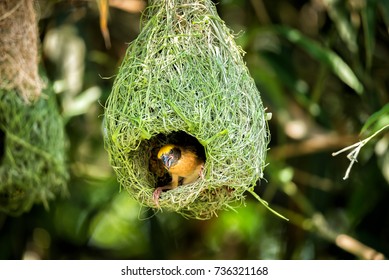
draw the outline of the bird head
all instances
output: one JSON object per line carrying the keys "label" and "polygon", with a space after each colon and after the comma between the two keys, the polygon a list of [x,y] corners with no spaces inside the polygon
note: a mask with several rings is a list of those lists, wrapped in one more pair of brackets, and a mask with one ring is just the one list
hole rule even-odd
{"label": "bird head", "polygon": [[176,146],[171,144],[167,144],[160,149],[158,153],[158,157],[163,163],[165,167],[165,168],[169,170],[171,166],[174,166],[180,158],[181,156],[181,149]]}

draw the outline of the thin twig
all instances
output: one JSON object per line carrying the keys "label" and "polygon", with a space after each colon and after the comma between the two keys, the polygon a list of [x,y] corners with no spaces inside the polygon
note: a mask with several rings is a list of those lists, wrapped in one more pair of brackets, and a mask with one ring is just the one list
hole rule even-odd
{"label": "thin twig", "polygon": [[355,256],[360,259],[369,260],[382,260],[386,258],[384,254],[365,244],[351,236],[347,234],[339,232],[332,228],[329,224],[326,218],[320,213],[315,213],[309,217],[291,210],[278,207],[274,205],[274,207],[278,212],[282,213],[286,216],[290,217],[290,222],[295,225],[309,232],[315,233],[325,239],[334,244],[343,250]]}
{"label": "thin twig", "polygon": [[372,248],[364,244],[352,237],[346,234],[340,234],[336,237],[335,242],[335,244],[339,247],[348,252],[360,258],[360,259],[371,260],[384,260],[385,256],[380,252],[379,252]]}
{"label": "thin twig", "polygon": [[352,167],[357,160],[357,158],[362,147],[367,144],[370,140],[386,129],[389,128],[389,124],[383,127],[365,139],[358,142],[352,145],[346,147],[336,152],[332,153],[332,157],[349,150],[353,149],[349,154],[348,152],[347,157],[350,161],[350,163],[343,178],[343,180],[349,179],[349,175],[351,171]]}
{"label": "thin twig", "polygon": [[269,154],[273,160],[278,160],[291,158],[306,155],[313,154],[321,152],[340,148],[346,145],[354,143],[358,139],[356,135],[350,135],[342,136],[331,133],[320,135],[298,142],[294,143],[290,143],[272,148],[269,152]]}

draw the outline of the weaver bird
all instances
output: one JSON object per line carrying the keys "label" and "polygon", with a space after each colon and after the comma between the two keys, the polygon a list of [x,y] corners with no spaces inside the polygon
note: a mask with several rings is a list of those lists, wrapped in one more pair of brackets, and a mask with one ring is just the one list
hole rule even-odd
{"label": "weaver bird", "polygon": [[168,190],[176,188],[179,184],[180,179],[182,178],[182,185],[190,184],[197,180],[199,177],[203,177],[204,160],[196,153],[196,149],[192,146],[184,147],[171,144],[167,144],[160,149],[158,153],[158,159],[160,159],[172,178],[171,182],[165,186],[156,188],[153,194],[153,199],[157,206],[159,205],[158,201],[160,195],[163,190]]}

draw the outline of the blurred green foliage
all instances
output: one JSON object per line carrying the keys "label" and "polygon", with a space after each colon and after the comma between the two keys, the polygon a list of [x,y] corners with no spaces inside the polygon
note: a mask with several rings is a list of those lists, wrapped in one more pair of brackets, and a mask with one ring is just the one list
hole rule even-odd
{"label": "blurred green foliage", "polygon": [[218,0],[217,8],[221,17],[237,34],[237,42],[246,51],[245,60],[262,95],[263,102],[273,117],[269,122],[272,138],[265,171],[265,179],[255,189],[273,208],[289,218],[289,223],[274,216],[248,194],[246,206],[235,212],[220,212],[218,217],[207,221],[187,220],[174,213],[156,213],[138,205],[118,186],[103,146],[102,123],[103,108],[127,45],[139,32],[140,13],[129,8],[138,1],[128,1],[127,11],[111,6],[109,26],[112,47],[106,50],[99,26],[99,13],[95,2],[79,1],[41,1],[40,24],[43,62],[57,92],[69,139],[70,197],[51,202],[49,211],[37,204],[30,212],[19,217],[10,217],[0,213],[0,259],[38,258],[43,259],[355,259],[365,257],[339,244],[337,236],[343,233],[385,255],[389,256],[389,206],[389,134],[386,128],[362,148],[347,180],[342,180],[350,161],[344,156],[331,157],[332,153],[371,135],[388,124],[389,80],[389,2],[384,0],[292,0]]}

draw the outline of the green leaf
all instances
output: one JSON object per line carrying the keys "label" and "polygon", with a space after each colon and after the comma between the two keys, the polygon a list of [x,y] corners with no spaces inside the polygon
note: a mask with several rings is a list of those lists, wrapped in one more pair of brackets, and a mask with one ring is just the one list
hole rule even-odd
{"label": "green leaf", "polygon": [[380,0],[378,4],[378,7],[381,13],[386,25],[388,33],[389,33],[389,0]]}
{"label": "green leaf", "polygon": [[275,215],[287,221],[289,221],[289,219],[285,217],[276,211],[272,209],[269,205],[267,201],[263,200],[260,196],[255,193],[253,189],[249,190],[248,190],[254,197],[255,198],[266,208]]}
{"label": "green leaf", "polygon": [[[376,126],[374,129],[374,130],[378,130],[382,127],[388,124],[389,122],[389,103],[382,108],[378,111],[372,114],[367,120],[361,130],[361,134],[365,132],[374,125]],[[378,123],[378,128],[377,125]]]}
{"label": "green leaf", "polygon": [[314,58],[320,62],[328,66],[336,76],[353,89],[359,94],[362,94],[363,90],[363,86],[351,68],[344,62],[342,58],[329,48],[325,48],[315,41],[307,37],[298,31],[298,30],[282,26],[275,27],[275,32],[287,38],[290,42],[294,43],[303,49]]}
{"label": "green leaf", "polygon": [[251,68],[251,74],[255,80],[260,86],[259,87],[261,91],[269,92],[267,95],[270,103],[276,108],[280,109],[286,107],[286,103],[285,96],[284,92],[282,88],[282,81],[277,74],[272,68],[275,68],[274,64],[270,64],[270,66],[266,66],[260,65],[262,67],[256,66],[249,67]]}
{"label": "green leaf", "polygon": [[350,12],[347,7],[348,3],[345,1],[333,0],[325,0],[328,7],[328,12],[329,16],[335,24],[339,34],[342,40],[346,43],[347,47],[352,53],[356,53],[358,49],[357,38],[357,30],[352,24],[350,20]]}
{"label": "green leaf", "polygon": [[366,1],[366,5],[361,11],[362,20],[364,32],[366,57],[366,65],[368,69],[370,69],[372,64],[372,59],[374,51],[375,45],[375,29],[376,17],[375,10],[376,12],[377,1],[375,0],[368,0],[370,1]]}

